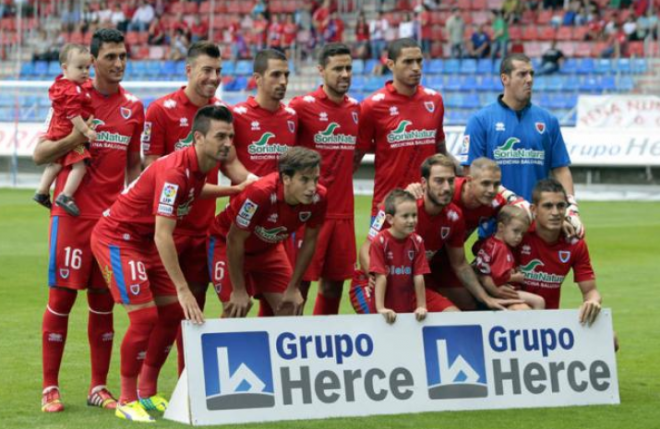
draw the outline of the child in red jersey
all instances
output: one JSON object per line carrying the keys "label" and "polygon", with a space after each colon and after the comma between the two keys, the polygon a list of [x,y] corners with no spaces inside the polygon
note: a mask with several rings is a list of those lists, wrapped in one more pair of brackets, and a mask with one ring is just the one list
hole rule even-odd
{"label": "child in red jersey", "polygon": [[417,205],[414,196],[408,192],[400,189],[394,189],[385,200],[385,210],[387,220],[391,227],[379,233],[372,242],[370,250],[370,261],[369,272],[374,274],[376,279],[375,290],[375,310],[384,316],[388,323],[395,323],[397,312],[414,312],[418,321],[423,320],[427,315],[424,275],[430,273],[429,266],[425,256],[425,250],[422,238],[414,232],[417,224]]}
{"label": "child in red jersey", "polygon": [[[530,225],[529,217],[523,208],[507,205],[500,210],[497,217],[497,230],[495,234],[487,239],[481,246],[474,264],[476,270],[485,289],[492,295],[496,297],[500,295],[500,288],[513,286],[517,290],[524,281],[524,274],[517,270],[515,259],[512,249],[518,246],[521,242]],[[541,296],[528,292],[518,291],[519,298],[523,301],[526,306],[515,308],[520,310],[528,307],[536,310],[545,308],[545,300]]]}
{"label": "child in red jersey", "polygon": [[[54,141],[61,139],[69,135],[74,127],[90,141],[94,141],[96,137],[95,131],[86,125],[86,121],[93,113],[91,107],[91,98],[88,92],[81,87],[89,78],[89,71],[91,64],[91,56],[87,48],[81,45],[67,44],[60,53],[60,62],[63,74],[57,77],[49,90],[49,97],[52,103],[52,112],[47,122],[48,126],[46,139]],[[52,206],[50,199],[50,187],[60,172],[64,167],[71,166],[71,172],[68,176],[64,189],[54,202],[72,216],[79,216],[80,212],[74,200],[73,196],[86,173],[86,160],[92,157],[84,145],[80,145],[60,159],[48,165],[43,173],[39,187],[33,199],[40,204],[48,208]]]}

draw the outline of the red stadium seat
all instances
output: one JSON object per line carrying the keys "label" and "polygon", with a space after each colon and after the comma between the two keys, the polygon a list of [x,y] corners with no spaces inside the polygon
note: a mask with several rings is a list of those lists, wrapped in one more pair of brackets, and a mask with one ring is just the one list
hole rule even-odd
{"label": "red stadium seat", "polygon": [[183,13],[184,13],[184,4],[180,2],[175,2],[177,3],[172,3],[169,8],[170,13],[174,14]]}
{"label": "red stadium seat", "polygon": [[538,42],[525,42],[524,45],[524,52],[527,56],[532,58],[536,57],[540,57],[542,55],[541,44]]}
{"label": "red stadium seat", "polygon": [[522,13],[521,18],[521,23],[527,25],[531,24],[535,24],[537,19],[535,11],[531,10],[532,9],[527,9]]}
{"label": "red stadium seat", "polygon": [[283,13],[284,11],[284,1],[280,0],[274,0],[269,2],[269,9],[271,13],[277,13],[275,14]]}
{"label": "red stadium seat", "polygon": [[236,0],[232,0],[227,3],[227,12],[230,13],[240,13],[241,9],[240,2]]}
{"label": "red stadium seat", "polygon": [[549,24],[553,16],[553,11],[551,10],[543,10],[539,12],[537,19],[537,24],[541,25],[545,25]]}
{"label": "red stadium seat", "polygon": [[509,36],[511,40],[522,40],[522,31],[521,27],[516,25],[517,26],[513,26],[509,27]]}
{"label": "red stadium seat", "polygon": [[184,9],[184,13],[187,14],[197,14],[198,12],[198,6],[196,2],[190,1],[185,3]]}
{"label": "red stadium seat", "polygon": [[538,38],[538,30],[536,25],[529,25],[524,28],[524,29],[522,33],[522,39],[525,41],[536,41]]}
{"label": "red stadium seat", "polygon": [[[139,44],[139,33],[135,31],[130,31],[125,34],[125,40],[126,44],[130,46]],[[81,39],[82,41],[82,34],[80,34]]]}
{"label": "red stadium seat", "polygon": [[589,42],[578,42],[575,47],[575,51],[574,55],[577,57],[590,57],[592,53],[592,44]]}
{"label": "red stadium seat", "polygon": [[207,14],[211,12],[211,2],[209,1],[205,1],[200,4],[199,13],[200,14]]}
{"label": "red stadium seat", "polygon": [[465,12],[465,11],[461,14],[466,25],[471,25],[473,20],[472,19],[472,13],[470,12]]}
{"label": "red stadium seat", "polygon": [[580,41],[584,41],[589,30],[587,26],[586,25],[584,26],[575,27],[574,29],[573,38],[573,40]]}
{"label": "red stadium seat", "polygon": [[554,28],[550,26],[545,26],[539,29],[539,40],[546,41],[550,41],[554,39],[556,33]]}
{"label": "red stadium seat", "polygon": [[487,5],[488,10],[501,10],[503,5],[504,0],[488,0]]}
{"label": "red stadium seat", "polygon": [[596,42],[592,44],[592,56],[595,57],[600,57],[601,54],[603,50],[605,50],[608,46],[609,45],[605,42]]}
{"label": "red stadium seat", "polygon": [[576,44],[572,42],[568,41],[564,41],[557,44],[558,49],[562,51],[566,57],[574,57],[575,55],[575,50]]}
{"label": "red stadium seat", "polygon": [[473,12],[472,16],[473,20],[473,24],[478,25],[487,24],[490,20],[491,16],[489,11],[484,10],[482,11],[477,11]]}
{"label": "red stadium seat", "polygon": [[644,42],[640,41],[636,41],[632,42],[629,42],[626,51],[626,56],[639,58],[644,57],[645,53],[644,52]]}
{"label": "red stadium seat", "polygon": [[557,31],[556,35],[556,39],[561,41],[565,41],[572,40],[573,38],[573,28],[568,26],[561,26]]}
{"label": "red stadium seat", "polygon": [[472,0],[472,10],[477,11],[481,10],[485,10],[487,7],[487,0]]}
{"label": "red stadium seat", "polygon": [[[69,43],[82,44],[84,39],[83,33],[79,31],[75,31],[77,32],[72,32],[70,35]],[[126,42],[126,43],[130,45],[130,43],[127,37]]]}
{"label": "red stadium seat", "polygon": [[471,0],[458,0],[457,5],[458,8],[462,10],[470,10],[471,8]]}

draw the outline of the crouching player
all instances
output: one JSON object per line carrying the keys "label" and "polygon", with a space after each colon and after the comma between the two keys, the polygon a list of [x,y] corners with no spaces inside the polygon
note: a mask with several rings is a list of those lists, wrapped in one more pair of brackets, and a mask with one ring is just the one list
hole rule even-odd
{"label": "crouching player", "polygon": [[375,276],[375,299],[370,304],[373,309],[384,316],[387,322],[391,324],[395,322],[397,313],[403,312],[408,313],[413,312],[419,321],[423,320],[427,315],[424,275],[430,273],[429,266],[426,257],[423,239],[414,232],[417,225],[417,203],[413,195],[401,189],[395,189],[385,198],[385,210],[387,221],[391,226],[376,235],[369,250],[370,257],[369,272]]}
{"label": "crouching player", "polygon": [[[508,205],[502,208],[497,217],[497,230],[495,234],[484,241],[479,250],[474,265],[483,287],[494,297],[503,297],[500,289],[506,287],[513,287],[516,291],[524,280],[524,274],[517,270],[514,255],[512,250],[520,244],[530,225],[529,217],[523,208]],[[545,309],[545,302],[542,297],[533,293],[518,291],[518,297],[524,302],[507,307],[512,310]]]}
{"label": "crouching player", "polygon": [[[315,151],[301,147],[292,147],[278,161],[279,172],[267,175],[250,185],[238,196],[234,198],[226,209],[216,217],[210,229],[208,251],[212,281],[223,305],[225,317],[245,317],[252,306],[251,296],[260,299],[264,315],[298,315],[302,313],[304,301],[300,291],[300,282],[313,256],[319,231],[324,221],[327,208],[326,189],[319,184],[321,156]],[[306,230],[293,270],[285,251],[282,242],[304,224]]]}
{"label": "crouching player", "polygon": [[128,313],[129,325],[121,346],[121,393],[116,415],[121,418],[141,422],[154,422],[146,410],[165,410],[168,402],[157,393],[157,380],[183,318],[202,324],[203,315],[180,267],[173,236],[178,221],[188,215],[195,200],[204,194],[203,190],[208,172],[217,167],[218,162],[225,160],[233,139],[232,115],[225,106],[208,106],[199,110],[195,117],[192,128],[194,145],[160,159],[147,168],[140,177],[127,188],[99,222],[92,233],[92,249],[116,302],[123,304]]}

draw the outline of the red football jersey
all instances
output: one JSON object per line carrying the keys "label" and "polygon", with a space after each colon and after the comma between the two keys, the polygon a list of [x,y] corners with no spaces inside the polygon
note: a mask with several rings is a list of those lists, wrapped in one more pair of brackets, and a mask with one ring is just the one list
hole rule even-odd
{"label": "red football jersey", "polygon": [[523,290],[534,293],[543,297],[546,303],[546,309],[558,309],[560,302],[560,288],[568,272],[573,269],[574,283],[596,279],[591,263],[587,245],[584,240],[579,240],[573,244],[565,240],[562,234],[555,244],[549,244],[539,237],[532,227],[516,250],[516,255],[518,264],[525,277]]}
{"label": "red football jersey", "polygon": [[297,112],[298,120],[298,144],[317,151],[322,155],[321,174],[320,183],[328,189],[328,219],[352,219],[354,215],[353,172],[353,158],[357,140],[359,115],[360,107],[356,99],[345,96],[342,104],[337,104],[328,98],[322,87],[315,91],[302,97],[296,97],[288,105]]}
{"label": "red football jersey", "polygon": [[104,212],[103,225],[104,234],[109,234],[117,239],[127,241],[152,242],[155,228],[155,216],[160,216],[172,219],[181,219],[186,217],[190,212],[194,202],[198,197],[206,181],[206,175],[200,171],[196,152],[193,146],[159,159],[148,167],[129,187],[125,189],[110,209]]}
{"label": "red football jersey", "polygon": [[465,219],[466,229],[466,238],[474,232],[481,224],[486,222],[497,214],[502,207],[506,204],[506,200],[498,193],[490,206],[481,205],[476,208],[467,208],[463,202],[461,196],[467,179],[463,177],[456,177],[454,195],[452,201],[454,204],[461,208]]}
{"label": "red football jersey", "polygon": [[500,286],[508,283],[512,271],[516,265],[515,259],[513,253],[507,244],[492,236],[485,240],[480,248],[475,261],[475,266],[480,273],[491,277],[496,286]]}
{"label": "red football jersey", "polygon": [[238,158],[248,171],[261,177],[278,171],[278,159],[280,155],[286,152],[288,148],[296,145],[296,136],[298,125],[298,118],[294,110],[282,104],[278,110],[274,112],[261,108],[257,103],[254,97],[250,96],[247,101],[235,105],[232,109],[234,116],[234,127],[235,135],[234,144]]}
{"label": "red football jersey", "polygon": [[72,117],[81,116],[84,120],[93,115],[92,100],[88,90],[77,83],[63,78],[63,75],[59,75],[49,89],[49,97],[53,106],[46,121],[46,139],[54,141],[59,140],[69,135],[73,129]]}
{"label": "red football jersey", "polygon": [[322,185],[318,186],[316,196],[311,204],[299,204],[293,207],[285,202],[283,185],[279,177],[279,173],[272,173],[260,179],[246,188],[242,193],[232,199],[226,209],[215,218],[210,230],[210,235],[225,240],[232,222],[238,228],[252,232],[245,244],[245,253],[258,253],[266,251],[281,242],[303,225],[313,228],[319,227],[323,224],[327,208],[327,191]]}
{"label": "red football jersey", "polygon": [[411,98],[398,93],[390,81],[384,87],[363,101],[360,122],[358,149],[375,153],[375,178],[374,197],[372,201],[372,215],[376,214],[377,204],[385,199],[386,195],[394,188],[404,188],[411,183],[421,181],[420,166],[426,158],[436,153],[436,142],[445,140],[443,125],[444,107],[442,97],[434,90],[420,86]]}
{"label": "red football jersey", "polygon": [[[190,147],[193,143],[192,125],[195,115],[200,108],[189,100],[185,93],[185,86],[178,90],[155,101],[147,108],[144,130],[142,137],[142,147],[145,155],[161,156]],[[188,235],[200,234],[204,235],[215,214],[216,203],[215,199],[200,199],[195,204],[189,216],[185,217],[177,229],[177,233]],[[207,183],[218,184],[218,168],[213,168],[207,176]],[[212,98],[208,104],[224,105],[219,99]]]}
{"label": "red football jersey", "polygon": [[[90,142],[91,164],[87,166],[87,171],[76,193],[76,202],[81,212],[80,217],[97,219],[108,208],[114,203],[124,186],[128,152],[140,153],[140,138],[144,125],[144,108],[141,101],[120,87],[118,93],[106,96],[95,90],[91,80],[82,87],[90,93],[95,117],[97,140]],[[59,175],[56,182],[55,195],[59,195],[64,188],[70,169],[64,169]],[[50,215],[69,216],[62,208],[54,205]]]}
{"label": "red football jersey", "polygon": [[389,229],[385,229],[375,237],[370,248],[370,260],[369,273],[387,275],[387,287],[385,297],[385,307],[397,312],[413,312],[416,307],[416,300],[414,288],[414,276],[428,274],[430,270],[425,254],[424,241],[420,236],[414,233],[402,240],[397,239],[392,236]]}

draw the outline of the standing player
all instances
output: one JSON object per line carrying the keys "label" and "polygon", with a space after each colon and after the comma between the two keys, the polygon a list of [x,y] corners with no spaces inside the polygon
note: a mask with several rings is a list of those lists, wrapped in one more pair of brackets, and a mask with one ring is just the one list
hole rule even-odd
{"label": "standing player", "polygon": [[278,171],[278,158],[289,149],[296,145],[296,135],[298,124],[296,112],[292,109],[285,106],[282,101],[285,97],[288,83],[289,73],[288,61],[282,52],[272,49],[265,49],[257,53],[254,60],[253,73],[257,86],[257,97],[250,96],[247,101],[235,105],[232,109],[235,119],[235,130],[236,134],[235,145],[237,157],[250,172],[260,177]]}
{"label": "standing player", "polygon": [[[92,96],[92,107],[96,114],[95,120],[97,139],[89,143],[92,161],[84,180],[80,184],[77,202],[81,216],[75,219],[59,207],[52,207],[50,229],[49,296],[42,326],[43,368],[43,383],[42,412],[58,412],[64,409],[60,396],[58,376],[68,329],[68,318],[79,290],[87,289],[89,310],[88,337],[90,341],[92,377],[87,405],[114,409],[117,403],[105,386],[111,357],[113,334],[112,299],[90,248],[91,232],[104,210],[111,206],[125,185],[137,177],[141,170],[139,140],[144,126],[144,111],[142,102],[119,86],[125,71],[127,56],[123,35],[115,29],[100,29],[93,35],[90,49],[96,74],[84,87]],[[70,136],[58,141],[40,140],[32,157],[38,165],[54,161],[86,140],[75,132]],[[65,168],[56,182],[56,194],[60,194],[70,170]]]}
{"label": "standing player", "polygon": [[580,323],[592,324],[600,312],[602,298],[596,287],[595,276],[590,260],[588,248],[585,239],[567,239],[562,233],[562,225],[568,204],[566,192],[559,181],[552,179],[543,179],[538,182],[532,193],[532,208],[535,218],[535,223],[523,239],[518,249],[518,264],[524,276],[523,290],[542,296],[545,300],[547,309],[559,309],[561,286],[568,272],[572,269],[574,278],[582,294],[583,302],[580,308]]}
{"label": "standing player", "polygon": [[511,54],[503,59],[500,69],[500,76],[505,91],[496,102],[483,108],[469,119],[465,132],[461,158],[462,163],[469,167],[474,160],[484,156],[496,161],[502,170],[502,185],[529,201],[531,197],[533,188],[538,180],[552,176],[558,180],[568,192],[569,207],[567,212],[576,231],[566,231],[572,235],[582,234],[574,192],[573,179],[569,168],[570,160],[557,119],[547,111],[531,103],[534,72],[530,59],[523,54]]}
{"label": "standing player", "polygon": [[[257,296],[279,315],[302,314],[303,300],[299,287],[302,277],[312,258],[320,229],[324,220],[327,207],[326,189],[319,184],[321,158],[317,152],[301,147],[294,147],[279,158],[279,173],[269,174],[249,186],[237,197],[233,199],[227,209],[217,216],[210,230],[208,256],[212,263],[212,280],[223,304],[225,317],[245,317],[251,306],[251,296]],[[302,226],[306,226],[302,243],[293,269],[282,242]]]}
{"label": "standing player", "polygon": [[354,203],[352,175],[354,154],[358,131],[359,105],[356,100],[347,96],[351,84],[352,64],[350,49],[344,44],[331,43],[324,46],[320,55],[318,68],[324,84],[315,91],[301,97],[294,98],[289,105],[297,112],[299,122],[298,144],[317,150],[322,156],[320,184],[327,188],[328,196],[328,211],[310,267],[304,277],[303,294],[306,298],[309,282],[321,279],[313,314],[337,314],[340,306],[344,280],[351,277],[355,260]]}
{"label": "standing player", "polygon": [[190,290],[179,263],[173,234],[179,220],[188,216],[197,198],[206,196],[204,187],[208,173],[227,157],[233,138],[232,115],[226,106],[206,106],[199,110],[192,125],[194,145],[159,160],[146,169],[142,175],[125,190],[95,227],[92,236],[92,249],[116,302],[123,304],[128,313],[129,325],[121,345],[121,394],[115,416],[129,420],[149,423],[154,420],[145,410],[165,410],[168,401],[156,394],[158,373],[167,356],[181,321],[184,317],[196,323],[203,323],[203,314]]}
{"label": "standing player", "polygon": [[442,97],[436,91],[421,86],[423,54],[415,39],[396,39],[389,45],[387,65],[393,75],[393,81],[387,82],[384,88],[378,91],[363,101],[360,122],[360,129],[355,161],[359,161],[366,152],[375,152],[375,184],[371,216],[377,214],[377,205],[383,201],[388,192],[397,187],[404,188],[411,183],[419,182],[419,167],[426,158],[437,152],[447,154],[443,126],[444,107]]}
{"label": "standing player", "polygon": [[[200,108],[209,105],[222,105],[221,101],[214,97],[221,80],[222,63],[220,50],[214,43],[202,41],[191,45],[188,51],[186,61],[186,73],[188,82],[186,86],[157,100],[148,107],[142,141],[145,158],[145,165],[149,166],[160,157],[191,146],[193,142],[192,124],[195,115]],[[216,201],[212,198],[198,200],[190,213],[180,224],[174,234],[180,265],[189,286],[202,310],[204,309],[209,276],[206,255],[206,242],[207,230],[214,217]],[[221,164],[222,169],[234,182],[239,183],[244,181],[248,173],[236,157],[235,150],[231,148],[226,161]],[[218,170],[217,166],[208,173],[207,184],[214,185],[218,183]],[[182,343],[178,340],[179,373],[183,368],[183,356]],[[243,188],[239,187],[236,192]]]}

